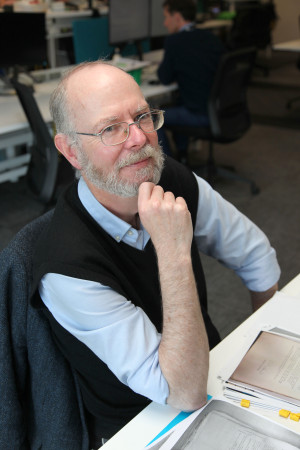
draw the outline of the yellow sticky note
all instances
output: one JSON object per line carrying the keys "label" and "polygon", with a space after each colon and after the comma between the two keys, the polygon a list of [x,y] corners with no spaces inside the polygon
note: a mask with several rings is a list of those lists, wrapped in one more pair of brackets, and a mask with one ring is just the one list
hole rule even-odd
{"label": "yellow sticky note", "polygon": [[279,412],[279,414],[281,417],[285,417],[285,418],[289,417],[290,413],[290,411],[283,409],[282,408]]}
{"label": "yellow sticky note", "polygon": [[290,415],[290,419],[296,421],[297,423],[300,419],[299,415],[294,413],[291,413]]}
{"label": "yellow sticky note", "polygon": [[250,400],[242,399],[240,404],[242,407],[246,407],[249,408],[250,404]]}

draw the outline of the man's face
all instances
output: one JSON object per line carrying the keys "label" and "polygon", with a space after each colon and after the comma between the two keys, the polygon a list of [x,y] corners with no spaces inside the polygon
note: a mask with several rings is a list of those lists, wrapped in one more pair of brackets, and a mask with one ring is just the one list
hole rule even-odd
{"label": "man's face", "polygon": [[166,7],[163,8],[164,20],[164,25],[167,29],[170,34],[171,34],[175,33],[179,31],[178,18],[178,12],[177,14],[176,12],[170,13],[168,8]]}
{"label": "man's face", "polygon": [[[139,185],[145,181],[151,181],[155,183],[159,181],[163,164],[163,155],[158,140],[156,132],[146,134],[135,125],[131,125],[128,139],[123,143],[113,146],[105,146],[101,141],[100,137],[92,136],[80,136],[81,147],[76,155],[84,178],[98,188],[119,196],[130,197],[137,195]],[[72,93],[71,106],[74,116],[76,132],[98,133],[105,127],[121,121],[131,123],[137,120],[142,113],[149,111],[149,107],[143,96],[139,87],[131,77],[123,72],[110,66],[101,65],[87,68],[76,74],[69,80],[68,91]]]}

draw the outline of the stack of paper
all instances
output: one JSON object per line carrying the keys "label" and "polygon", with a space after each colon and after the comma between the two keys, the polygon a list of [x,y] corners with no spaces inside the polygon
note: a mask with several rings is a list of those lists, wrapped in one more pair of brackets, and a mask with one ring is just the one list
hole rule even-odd
{"label": "stack of paper", "polygon": [[269,409],[293,408],[296,412],[300,412],[300,336],[278,328],[274,328],[268,331],[261,331],[256,338],[231,375],[225,382],[224,396],[237,401],[242,398],[249,399],[254,406],[260,406]]}

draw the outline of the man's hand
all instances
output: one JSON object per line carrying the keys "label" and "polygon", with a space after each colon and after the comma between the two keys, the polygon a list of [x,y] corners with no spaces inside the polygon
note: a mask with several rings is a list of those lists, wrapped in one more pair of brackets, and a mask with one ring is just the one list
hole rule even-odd
{"label": "man's hand", "polygon": [[183,410],[193,410],[201,407],[207,400],[206,390],[207,384],[209,351],[207,337],[200,306],[191,259],[191,247],[193,232],[191,217],[184,198],[175,198],[171,192],[164,192],[162,187],[146,182],[140,185],[138,200],[138,210],[142,224],[146,228],[150,235],[156,251],[159,272],[162,300],[163,322],[162,336],[159,348],[159,361],[161,369],[168,383],[170,391],[168,401],[170,405]]}
{"label": "man's hand", "polygon": [[150,235],[155,248],[157,252],[166,251],[178,252],[178,255],[186,254],[190,254],[191,245],[193,233],[191,217],[185,201],[182,197],[175,198],[173,193],[169,192],[164,192],[161,186],[157,186],[149,182],[143,182],[139,188],[138,205],[139,216],[143,225],[147,230]]}

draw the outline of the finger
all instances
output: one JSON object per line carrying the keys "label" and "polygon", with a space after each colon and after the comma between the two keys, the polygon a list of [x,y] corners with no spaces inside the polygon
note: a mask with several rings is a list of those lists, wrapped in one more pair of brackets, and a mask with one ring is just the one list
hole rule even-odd
{"label": "finger", "polygon": [[146,201],[150,199],[153,189],[155,186],[153,183],[149,182],[144,182],[139,186],[138,201]]}
{"label": "finger", "polygon": [[180,205],[185,206],[187,209],[187,205],[186,202],[183,197],[177,197],[176,199],[176,203]]}
{"label": "finger", "polygon": [[169,191],[168,191],[166,192],[165,192],[164,196],[164,200],[168,201],[166,202],[174,203],[175,201],[175,197],[173,193]]}
{"label": "finger", "polygon": [[158,185],[155,185],[152,191],[151,198],[155,200],[162,200],[164,197],[164,191],[162,187]]}

